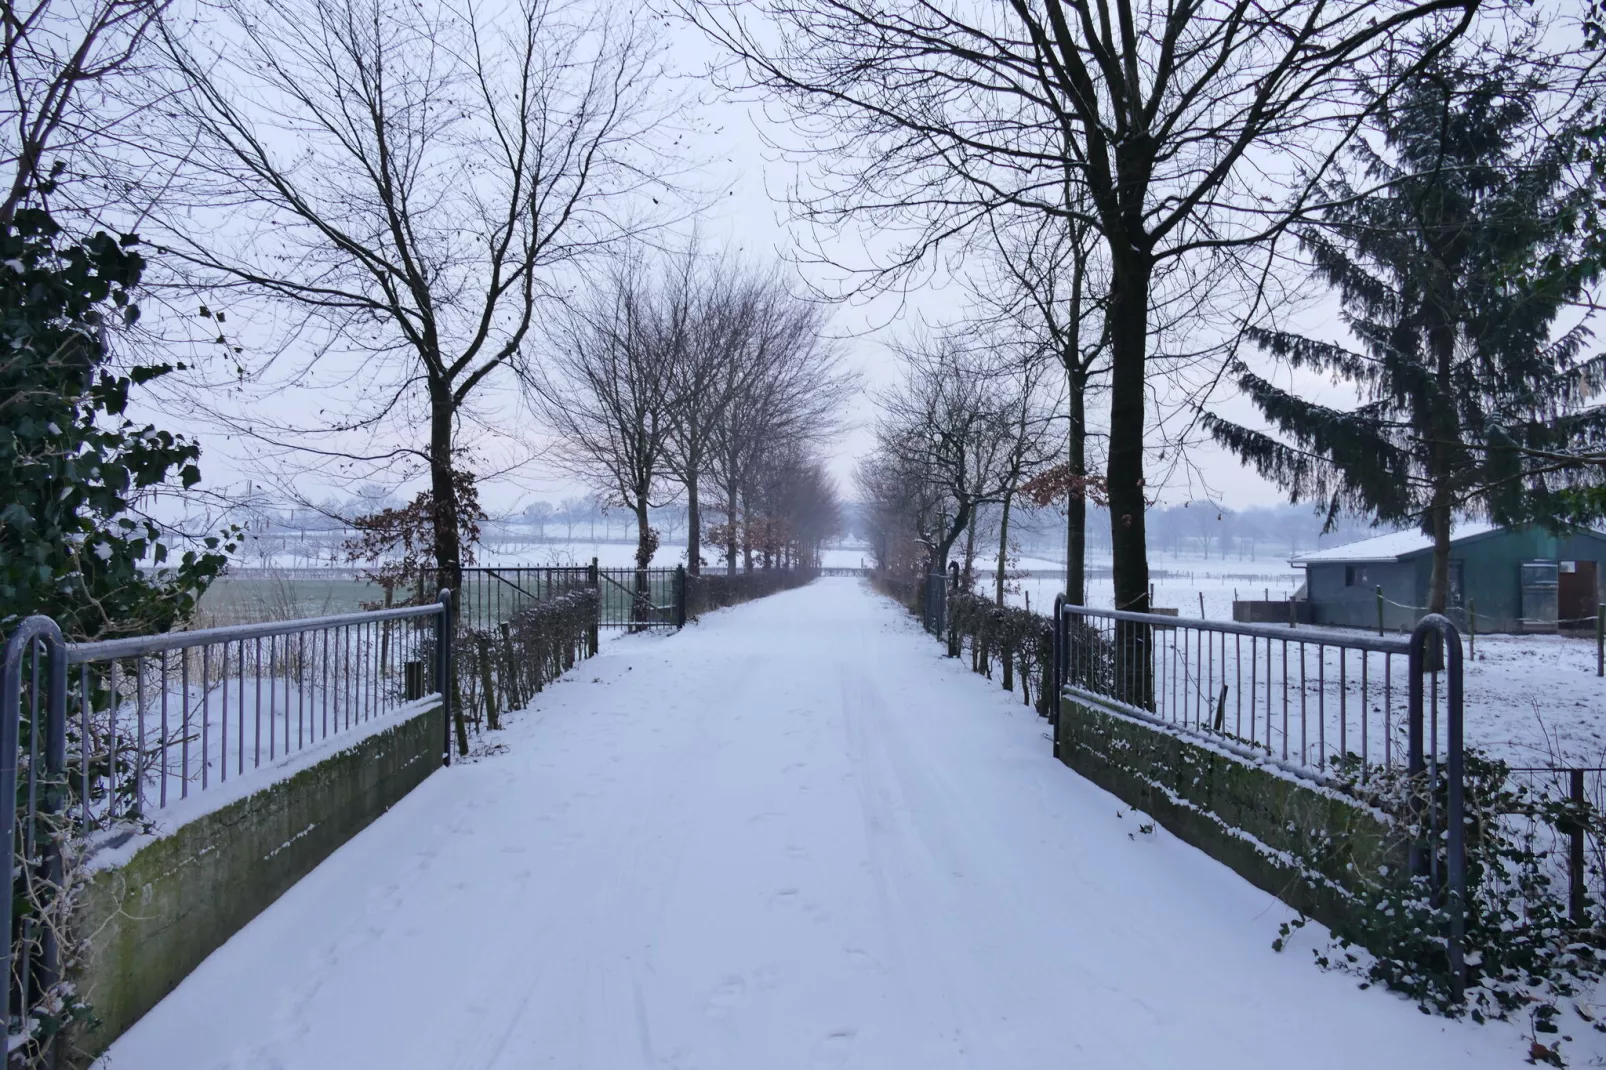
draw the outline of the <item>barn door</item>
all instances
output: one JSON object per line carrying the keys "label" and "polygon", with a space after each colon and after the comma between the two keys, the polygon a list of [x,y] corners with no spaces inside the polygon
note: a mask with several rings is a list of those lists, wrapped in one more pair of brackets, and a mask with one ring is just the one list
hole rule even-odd
{"label": "barn door", "polygon": [[1522,630],[1529,632],[1553,632],[1557,629],[1559,570],[1558,562],[1552,561],[1536,561],[1521,563],[1521,596]]}
{"label": "barn door", "polygon": [[1597,564],[1594,560],[1560,561],[1558,580],[1558,614],[1562,628],[1591,628],[1597,608],[1598,590]]}

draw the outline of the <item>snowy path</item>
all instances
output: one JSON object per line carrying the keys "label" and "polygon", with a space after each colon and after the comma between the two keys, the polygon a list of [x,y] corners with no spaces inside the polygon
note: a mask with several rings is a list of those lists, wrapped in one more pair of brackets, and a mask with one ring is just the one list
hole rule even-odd
{"label": "snowy path", "polygon": [[1285,909],[1203,855],[1164,835],[1143,836],[1132,813],[1051,759],[1042,723],[1012,697],[945,660],[901,611],[854,580],[828,580],[710,617],[678,636],[622,639],[546,693],[504,733],[506,752],[438,773],[237,935],[115,1046],[104,1064],[115,1070],[425,1068],[436,1070],[863,1067],[887,1070],[1082,1068],[1513,1067],[1522,1057],[1516,1030],[1445,1022],[1310,964],[1309,937],[1281,956],[1268,947]]}

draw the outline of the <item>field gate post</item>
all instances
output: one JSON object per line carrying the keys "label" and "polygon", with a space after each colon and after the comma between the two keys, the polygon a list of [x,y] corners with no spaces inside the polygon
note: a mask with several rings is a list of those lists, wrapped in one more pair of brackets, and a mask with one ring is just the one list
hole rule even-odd
{"label": "field gate post", "polygon": [[675,626],[677,630],[684,628],[687,615],[687,572],[684,563],[676,566],[675,579]]}
{"label": "field gate post", "polygon": [[589,649],[589,656],[594,656],[598,653],[599,645],[599,628],[602,611],[602,598],[600,588],[600,580],[597,556],[593,557],[587,569],[587,584],[595,593],[596,612],[589,625],[587,638]]}

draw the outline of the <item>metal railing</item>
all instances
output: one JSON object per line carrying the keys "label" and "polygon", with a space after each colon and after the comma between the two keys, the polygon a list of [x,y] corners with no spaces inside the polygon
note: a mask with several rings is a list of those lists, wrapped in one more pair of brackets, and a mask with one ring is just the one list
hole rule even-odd
{"label": "metal railing", "polygon": [[1067,648],[1063,680],[1071,688],[1103,700],[1114,700],[1149,719],[1197,730],[1249,748],[1294,772],[1323,779],[1336,769],[1353,770],[1364,783],[1375,768],[1404,765],[1408,754],[1410,638],[1403,636],[1376,636],[1311,628],[1233,623],[1062,605]]}
{"label": "metal railing", "polygon": [[55,622],[45,617],[27,617],[6,640],[0,670],[0,827],[13,829],[13,850],[5,853],[0,915],[14,919],[6,951],[8,1051],[48,1042],[61,1000],[60,946],[66,842],[101,835],[131,836],[149,828],[157,815],[271,766],[278,777],[330,738],[355,736],[376,722],[438,703],[448,707],[442,761],[448,760],[452,670],[450,594],[444,590],[436,603],[334,616],[86,642],[67,642]]}
{"label": "metal railing", "polygon": [[1466,889],[1463,814],[1462,647],[1458,631],[1443,615],[1426,616],[1408,638],[1313,628],[1233,623],[1091,608],[1066,603],[1057,597],[1053,645],[1055,692],[1084,703],[1173,730],[1234,754],[1322,784],[1360,790],[1381,771],[1399,772],[1430,785],[1446,784],[1442,812],[1436,790],[1425,790],[1426,812],[1413,815],[1426,831],[1412,851],[1413,869],[1445,892],[1450,931],[1445,935],[1452,983],[1464,981],[1461,940]]}

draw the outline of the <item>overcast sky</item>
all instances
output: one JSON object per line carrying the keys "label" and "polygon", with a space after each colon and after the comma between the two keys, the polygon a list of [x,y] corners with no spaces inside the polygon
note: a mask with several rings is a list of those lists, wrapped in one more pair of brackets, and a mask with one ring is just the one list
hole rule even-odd
{"label": "overcast sky", "polygon": [[[703,133],[688,147],[691,157],[708,160],[704,186],[721,194],[699,225],[712,245],[727,245],[758,260],[791,257],[806,234],[790,219],[784,193],[792,182],[808,182],[808,174],[765,142],[794,143],[793,132],[755,103],[721,98],[708,84],[697,82]],[[861,374],[865,385],[848,414],[849,428],[830,454],[831,469],[845,497],[853,497],[852,475],[856,459],[870,448],[875,394],[898,373],[886,343],[921,320],[939,324],[951,318],[963,303],[964,288],[952,280],[937,280],[905,294],[844,303],[836,309],[833,322],[847,366]],[[1150,462],[1151,481],[1168,480],[1157,489],[1163,502],[1213,497],[1234,508],[1282,501],[1281,492],[1212,447],[1197,446],[1180,467],[1175,456]],[[572,479],[537,461],[487,486],[482,497],[493,513],[511,510],[533,497],[560,498],[584,492]],[[202,470],[209,484],[237,484],[265,473],[242,460],[248,450],[243,442],[209,431],[201,433],[206,451]],[[690,77],[712,54],[701,38],[682,28],[675,30],[672,51],[678,67]],[[1332,338],[1339,334],[1333,301],[1314,298],[1296,319],[1300,329]],[[299,414],[328,403],[322,390],[291,391],[259,406]],[[346,496],[353,490],[326,476],[298,481],[301,492],[311,499]],[[862,236],[835,239],[830,252],[845,263],[870,261]],[[512,400],[491,404],[490,419],[510,427],[526,419]],[[1223,394],[1212,402],[1215,409],[1249,420],[1248,407]],[[1306,379],[1301,386],[1331,394],[1329,385]],[[814,281],[831,281],[817,273]]]}

